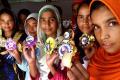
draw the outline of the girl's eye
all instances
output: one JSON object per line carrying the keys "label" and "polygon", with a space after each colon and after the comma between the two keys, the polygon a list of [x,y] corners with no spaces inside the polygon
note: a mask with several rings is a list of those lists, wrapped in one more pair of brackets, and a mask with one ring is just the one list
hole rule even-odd
{"label": "girl's eye", "polygon": [[96,31],[100,28],[98,26],[94,25],[92,25],[95,32]]}
{"label": "girl's eye", "polygon": [[108,26],[112,27],[117,25],[120,24],[116,21],[110,21],[108,24]]}
{"label": "girl's eye", "polygon": [[55,20],[55,18],[50,18],[50,22],[54,22]]}
{"label": "girl's eye", "polygon": [[45,19],[40,19],[41,24],[42,23],[45,23]]}
{"label": "girl's eye", "polygon": [[84,17],[82,15],[78,15],[78,19],[82,20]]}

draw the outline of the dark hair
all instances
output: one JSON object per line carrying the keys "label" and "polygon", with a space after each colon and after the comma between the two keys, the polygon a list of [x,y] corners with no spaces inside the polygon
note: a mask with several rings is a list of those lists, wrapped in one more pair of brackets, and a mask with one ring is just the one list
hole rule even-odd
{"label": "dark hair", "polygon": [[18,13],[18,17],[22,14],[26,15],[27,16],[31,13],[30,10],[26,9],[21,9]]}
{"label": "dark hair", "polygon": [[54,5],[58,10],[60,14],[61,18],[63,14],[62,8],[60,6],[56,5]]}
{"label": "dark hair", "polygon": [[21,14],[25,15],[26,16],[27,16],[31,13],[30,10],[26,9],[22,9],[18,12],[18,16],[16,17],[18,17],[18,21],[21,22],[20,17]]}
{"label": "dark hair", "polygon": [[98,1],[93,2],[92,6],[91,4],[90,13],[90,17],[93,11],[102,7],[105,6],[103,3],[98,0]]}
{"label": "dark hair", "polygon": [[85,4],[89,6],[89,5],[91,1],[92,0],[83,0],[79,5],[77,9],[77,13],[78,13],[80,8]]}

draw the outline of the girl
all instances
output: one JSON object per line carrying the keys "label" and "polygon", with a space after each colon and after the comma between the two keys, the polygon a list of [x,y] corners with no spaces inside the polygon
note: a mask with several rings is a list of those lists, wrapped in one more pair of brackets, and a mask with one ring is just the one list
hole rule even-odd
{"label": "girl", "polygon": [[[38,60],[38,64],[37,66],[36,63],[35,55],[35,50],[34,50],[32,46],[31,48],[31,53],[28,53],[26,50],[27,47],[26,46],[23,48],[23,52],[25,57],[28,62],[30,70],[31,77],[34,79],[34,78],[37,79],[48,80],[48,74],[50,71],[51,68],[53,72],[54,75],[54,70],[53,66],[51,62],[49,62],[46,64],[46,54],[44,50],[46,39],[49,37],[51,37],[55,39],[60,40],[57,38],[59,38],[62,32],[61,25],[61,21],[59,13],[57,9],[58,8],[53,7],[55,6],[49,5],[45,5],[47,6],[43,6],[40,10],[38,16],[39,14],[38,18],[38,22],[37,31],[38,42],[37,47],[41,50],[36,53],[40,53],[40,55]],[[57,57],[56,53],[54,56]],[[49,69],[47,65],[47,64],[49,65]],[[40,71],[40,75],[38,74]],[[27,55],[30,54],[32,55]],[[37,68],[38,65],[38,69]]]}
{"label": "girl", "polygon": [[[119,80],[120,78],[120,71],[119,73],[120,67],[120,58],[119,60],[120,54],[120,37],[119,32],[120,34],[120,16],[119,12],[120,12],[119,6],[120,4],[120,0],[116,1],[112,0],[93,0],[91,3],[90,9],[92,22],[93,22],[94,32],[96,38],[99,44],[99,47],[91,58],[90,62],[88,66],[88,70],[89,76],[86,77],[90,79],[91,80],[111,80],[111,79],[115,80]],[[73,77],[74,78],[77,80],[80,80],[82,78],[86,78],[83,76],[79,74],[83,71],[80,71],[80,69],[81,67],[79,66],[75,68],[74,69],[74,70],[70,69],[72,70],[68,72],[68,77],[72,80],[71,78]],[[75,75],[80,75],[81,78],[76,77]],[[78,72],[75,72],[75,70],[79,70]],[[79,62],[78,64],[80,64]]]}
{"label": "girl", "polygon": [[[25,31],[28,36],[33,36],[35,40],[36,43],[37,41],[37,31],[36,33],[37,28],[37,24],[38,14],[36,13],[32,13],[29,15],[28,16],[25,21]],[[26,80],[30,80],[29,77],[29,68],[28,64],[23,55],[21,56],[22,58],[22,63],[17,65],[19,66],[18,67],[22,70],[26,72],[25,79]],[[36,56],[39,56],[37,53]],[[37,52],[37,49],[36,50]]]}
{"label": "girl", "polygon": [[91,46],[91,47],[86,46],[86,47],[79,46],[81,45],[77,43],[80,43],[79,40],[80,42],[79,37],[83,36],[81,35],[85,33],[89,35],[93,34],[92,33],[92,28],[93,30],[92,23],[90,18],[90,14],[89,7],[90,1],[83,0],[85,1],[82,1],[79,5],[77,9],[77,19],[76,17],[77,21],[77,27],[75,33],[75,38],[74,38],[76,46],[77,46],[78,50],[80,53],[80,57],[82,60],[81,59],[81,63],[83,59],[84,64],[82,65],[86,68],[88,63],[87,63],[90,58],[93,54],[95,49],[93,49],[95,48]]}
{"label": "girl", "polygon": [[0,36],[0,54],[2,57],[1,63],[2,61],[3,63],[1,69],[0,67],[0,72],[2,72],[2,75],[0,79],[4,80],[2,79],[9,80],[13,80],[18,79],[17,70],[16,63],[21,64],[21,60],[20,55],[21,49],[19,47],[21,45],[17,46],[17,48],[14,50],[6,50],[5,45],[6,42],[8,38],[12,38],[17,44],[23,43],[22,42],[25,38],[26,36],[24,35],[20,32],[18,32],[16,27],[17,27],[15,22],[15,18],[13,14],[10,10],[6,9],[2,9],[1,11],[0,9],[0,14],[1,26],[2,32]]}
{"label": "girl", "polygon": [[29,9],[21,9],[18,13],[17,17],[18,19],[18,23],[19,25],[18,26],[19,30],[24,32],[25,31],[24,28],[24,24],[27,17],[31,12]]}
{"label": "girl", "polygon": [[37,25],[38,15],[37,13],[31,13],[31,14],[27,16],[29,17],[27,17],[24,25],[26,34],[29,35],[33,36],[35,39],[37,36],[37,31],[36,33],[37,29]]}

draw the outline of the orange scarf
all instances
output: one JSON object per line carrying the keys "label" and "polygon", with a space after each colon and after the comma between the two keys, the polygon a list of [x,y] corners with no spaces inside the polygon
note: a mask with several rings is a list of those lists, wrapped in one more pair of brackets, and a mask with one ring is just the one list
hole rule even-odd
{"label": "orange scarf", "polygon": [[88,8],[91,8],[91,6],[94,2],[99,1],[106,5],[110,10],[119,22],[120,24],[120,0],[92,0],[90,4],[90,7]]}
{"label": "orange scarf", "polygon": [[112,53],[114,54],[107,53],[101,48],[99,48],[97,52],[98,53],[95,53],[91,59],[88,67],[88,71],[90,75],[90,80],[120,80],[120,52],[118,53]]}

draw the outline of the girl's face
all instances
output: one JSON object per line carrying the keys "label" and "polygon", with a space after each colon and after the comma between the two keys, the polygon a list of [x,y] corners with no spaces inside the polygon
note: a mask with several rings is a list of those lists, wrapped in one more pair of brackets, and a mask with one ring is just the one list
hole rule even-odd
{"label": "girl's face", "polygon": [[43,31],[47,36],[48,37],[55,37],[57,32],[58,25],[57,21],[55,17],[55,14],[51,11],[47,11],[45,12],[41,15],[40,22],[40,26]]}
{"label": "girl's face", "polygon": [[120,25],[113,14],[110,12],[110,10],[105,7],[102,7],[94,11],[93,12],[91,16],[93,24],[94,30],[95,35],[98,42],[99,42],[100,46],[104,48],[106,52],[110,53],[114,53],[120,50]]}
{"label": "girl's face", "polygon": [[3,13],[3,15],[2,13],[0,17],[1,23],[1,28],[6,32],[12,31],[14,26],[14,21],[12,17],[8,14],[7,13]]}
{"label": "girl's face", "polygon": [[82,33],[90,33],[92,29],[91,25],[92,23],[91,22],[90,15],[89,8],[87,4],[83,4],[80,8],[78,12],[77,21],[78,27]]}
{"label": "girl's face", "polygon": [[32,18],[31,18],[27,20],[27,29],[30,34],[31,35],[35,37],[36,37],[37,33],[36,31],[37,27],[37,20],[36,20]]}
{"label": "girl's face", "polygon": [[25,20],[26,20],[27,16],[23,14],[21,14],[20,17],[21,22],[24,24]]}

